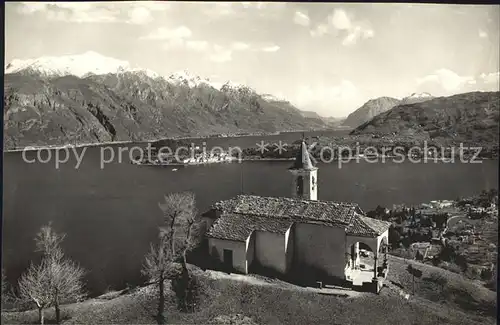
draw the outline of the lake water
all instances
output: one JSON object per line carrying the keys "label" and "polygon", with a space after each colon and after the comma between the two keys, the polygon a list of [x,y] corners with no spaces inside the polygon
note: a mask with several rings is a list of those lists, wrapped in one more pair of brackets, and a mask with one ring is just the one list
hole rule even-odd
{"label": "lake water", "polygon": [[[100,168],[101,149],[97,147],[87,148],[80,167],[75,169],[76,159],[72,158],[56,170],[53,163],[25,163],[20,152],[4,154],[3,259],[9,280],[13,283],[35,255],[33,238],[40,226],[52,221],[56,230],[68,234],[63,247],[67,254],[79,262],[88,270],[88,288],[93,293],[99,293],[108,288],[120,288],[126,284],[140,282],[140,268],[144,255],[157,235],[157,228],[163,221],[158,205],[164,194],[177,191],[192,191],[196,194],[199,211],[204,211],[215,201],[230,198],[242,192],[266,196],[290,196],[291,178],[287,169],[292,162],[268,162],[262,161],[185,167],[174,172],[171,168],[131,165],[127,158],[121,163],[115,161]],[[413,164],[409,162],[398,164],[391,162],[382,163],[352,162],[344,164],[340,170],[336,163],[318,165],[318,195],[321,200],[357,202],[366,212],[380,204],[387,207],[400,203],[415,204],[436,199],[453,199],[459,196],[473,194],[485,189],[498,188],[498,160],[486,160],[482,164],[440,163]],[[231,139],[215,139],[210,145],[232,145]],[[249,137],[237,140],[253,145],[262,138]],[[290,143],[297,139],[297,135],[288,135],[290,139],[281,138]],[[30,152],[28,158],[36,157],[36,153]]]}

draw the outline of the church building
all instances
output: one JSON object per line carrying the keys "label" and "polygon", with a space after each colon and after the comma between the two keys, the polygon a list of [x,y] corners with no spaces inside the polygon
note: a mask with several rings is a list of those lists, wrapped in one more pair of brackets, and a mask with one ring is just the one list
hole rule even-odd
{"label": "church building", "polygon": [[[252,195],[239,195],[231,199],[217,202],[203,215],[208,227],[206,235],[210,254],[229,270],[246,274],[265,270],[284,275],[293,273],[313,276],[318,281],[338,280],[354,286],[375,285],[376,293],[380,289],[379,278],[385,278],[387,271],[387,261],[378,262],[388,242],[389,222],[368,218],[357,204],[323,201],[317,199],[318,185],[318,168],[313,166],[304,140],[294,163],[289,169],[291,181],[291,197],[264,197]],[[360,243],[373,253],[371,269],[362,264],[360,258]]]}

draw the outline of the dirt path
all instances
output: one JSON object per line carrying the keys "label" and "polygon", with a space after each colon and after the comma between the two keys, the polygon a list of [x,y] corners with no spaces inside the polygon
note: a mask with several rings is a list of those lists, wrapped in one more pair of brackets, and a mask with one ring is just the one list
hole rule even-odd
{"label": "dirt path", "polygon": [[288,290],[297,290],[314,292],[326,295],[344,296],[347,298],[353,298],[367,295],[368,293],[354,291],[349,288],[345,288],[337,286],[328,286],[323,288],[303,287],[279,280],[267,278],[260,278],[250,275],[245,275],[230,273],[232,274],[211,270],[207,270],[206,273],[211,279],[227,279],[244,282],[255,285],[266,286],[273,286]]}

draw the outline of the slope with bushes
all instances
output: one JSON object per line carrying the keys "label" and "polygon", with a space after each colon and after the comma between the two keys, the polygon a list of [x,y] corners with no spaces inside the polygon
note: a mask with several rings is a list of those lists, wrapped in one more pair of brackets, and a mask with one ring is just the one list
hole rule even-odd
{"label": "slope with bushes", "polygon": [[[426,265],[417,265],[423,272],[422,282],[434,272],[440,272],[449,279],[445,289],[454,295],[445,295],[438,299],[432,295],[440,290],[439,284],[429,288],[422,285],[416,287],[416,295],[406,300],[389,287],[382,289],[381,295],[367,294],[352,298],[318,294],[293,285],[285,286],[277,284],[260,285],[252,281],[244,281],[225,278],[213,277],[211,272],[198,270],[194,272],[200,283],[200,302],[194,313],[182,313],[178,311],[172,291],[168,290],[170,297],[166,304],[166,319],[169,324],[189,323],[194,324],[205,324],[224,319],[237,319],[255,324],[384,324],[419,324],[423,325],[440,324],[495,324],[495,314],[491,315],[491,311],[483,308],[477,311],[469,309],[475,302],[490,306],[495,303],[495,297],[486,289],[478,289],[475,285],[444,270],[436,270]],[[156,310],[156,295],[153,285],[111,295],[103,296],[80,303],[65,306],[64,310],[65,319],[64,324],[94,323],[119,324],[127,323],[142,324],[154,323],[154,317]],[[406,292],[411,290],[411,278],[407,277],[406,262],[391,259],[389,280],[401,284]],[[37,318],[35,310],[26,312],[2,312],[2,323],[17,324],[29,323]],[[469,301],[467,307],[464,301]]]}

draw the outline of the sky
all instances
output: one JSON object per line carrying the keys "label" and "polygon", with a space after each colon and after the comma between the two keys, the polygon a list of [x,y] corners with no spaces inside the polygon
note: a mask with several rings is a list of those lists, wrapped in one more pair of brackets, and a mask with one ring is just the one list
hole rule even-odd
{"label": "sky", "polygon": [[157,1],[103,2],[10,2],[5,4],[5,61],[76,54],[92,51],[152,70],[164,76],[182,70],[219,82],[230,81],[248,85],[258,92],[286,99],[301,109],[314,111],[323,116],[345,117],[368,100],[383,96],[402,98],[413,93],[427,92],[437,97],[470,91],[499,91],[500,6],[408,4],[225,2],[163,2]]}

